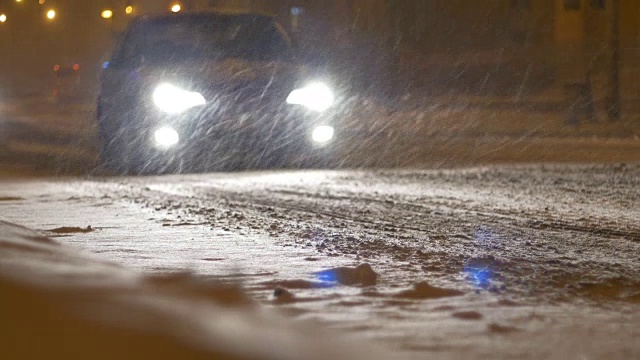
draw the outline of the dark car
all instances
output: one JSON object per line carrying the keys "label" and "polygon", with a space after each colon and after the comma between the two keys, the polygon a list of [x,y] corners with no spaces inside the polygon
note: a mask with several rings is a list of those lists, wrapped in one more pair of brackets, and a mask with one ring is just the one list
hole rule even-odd
{"label": "dark car", "polygon": [[238,169],[322,164],[331,154],[331,144],[336,140],[337,132],[331,113],[335,100],[331,86],[320,76],[302,63],[288,35],[272,17],[258,14],[231,14],[208,12],[140,17],[131,24],[114,52],[111,61],[103,65],[97,111],[99,123],[100,154],[103,165],[119,173],[143,173]]}
{"label": "dark car", "polygon": [[80,65],[76,63],[69,64],[67,63],[56,63],[52,68],[54,77],[53,78],[53,85],[52,94],[54,101],[58,102],[76,99],[81,95],[80,85],[81,83],[81,76]]}

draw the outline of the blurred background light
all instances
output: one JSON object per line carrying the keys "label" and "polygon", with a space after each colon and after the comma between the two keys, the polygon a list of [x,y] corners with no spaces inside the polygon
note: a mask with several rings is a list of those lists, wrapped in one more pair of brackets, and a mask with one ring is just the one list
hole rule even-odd
{"label": "blurred background light", "polygon": [[112,10],[107,9],[102,11],[101,16],[104,19],[111,19],[113,15],[113,14]]}

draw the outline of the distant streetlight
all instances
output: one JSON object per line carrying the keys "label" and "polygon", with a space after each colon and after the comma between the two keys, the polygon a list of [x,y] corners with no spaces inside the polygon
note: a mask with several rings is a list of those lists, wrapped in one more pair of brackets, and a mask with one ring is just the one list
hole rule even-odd
{"label": "distant streetlight", "polygon": [[37,2],[41,5],[42,5],[47,1],[45,0],[40,0]]}
{"label": "distant streetlight", "polygon": [[128,14],[132,14],[134,9],[133,10],[133,6],[127,6],[125,9],[125,13]]}
{"label": "distant streetlight", "polygon": [[107,9],[102,11],[101,16],[104,19],[111,19],[113,15],[113,14],[112,10]]}
{"label": "distant streetlight", "polygon": [[171,7],[171,11],[175,13],[177,13],[181,11],[181,5],[179,4],[175,4]]}
{"label": "distant streetlight", "polygon": [[[46,15],[46,16],[49,20],[53,20],[56,16],[56,11],[54,10],[49,10]],[[40,0],[43,1],[45,0]]]}
{"label": "distant streetlight", "polygon": [[0,23],[5,23],[7,19],[7,16],[4,14],[0,14]]}

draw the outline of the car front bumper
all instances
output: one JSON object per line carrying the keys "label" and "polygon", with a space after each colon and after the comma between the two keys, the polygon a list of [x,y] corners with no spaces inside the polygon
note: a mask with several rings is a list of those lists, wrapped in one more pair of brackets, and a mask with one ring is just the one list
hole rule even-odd
{"label": "car front bumper", "polygon": [[285,105],[277,108],[271,107],[269,111],[248,109],[222,109],[214,107],[193,108],[180,114],[164,114],[155,109],[146,108],[129,114],[127,125],[121,126],[121,135],[126,139],[124,148],[120,151],[123,155],[137,158],[139,163],[155,167],[169,164],[188,167],[192,169],[257,168],[280,166],[298,166],[315,165],[324,166],[333,155],[332,146],[341,137],[331,114],[312,112],[298,106]]}

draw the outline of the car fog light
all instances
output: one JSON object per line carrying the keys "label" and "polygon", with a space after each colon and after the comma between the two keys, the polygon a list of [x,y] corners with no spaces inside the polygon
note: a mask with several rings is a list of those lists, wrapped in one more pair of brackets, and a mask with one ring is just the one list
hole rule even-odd
{"label": "car fog light", "polygon": [[164,127],[157,130],[154,134],[155,141],[157,146],[166,149],[174,146],[178,144],[179,140],[180,140],[179,135],[175,130],[169,127]]}
{"label": "car fog light", "polygon": [[313,131],[312,136],[312,140],[316,143],[323,144],[328,142],[332,140],[334,136],[334,128],[330,126],[317,126]]}

